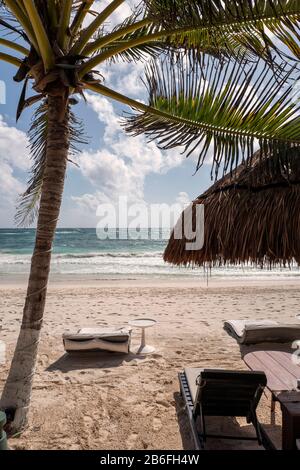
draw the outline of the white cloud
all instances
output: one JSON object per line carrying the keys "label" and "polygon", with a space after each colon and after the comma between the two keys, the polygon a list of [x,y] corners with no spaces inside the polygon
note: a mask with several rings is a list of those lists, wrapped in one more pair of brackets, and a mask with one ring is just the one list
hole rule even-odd
{"label": "white cloud", "polygon": [[118,156],[107,149],[93,153],[86,152],[82,154],[80,158],[80,166],[82,173],[92,184],[95,188],[100,190],[106,197],[112,201],[116,201],[120,195],[129,195],[131,200],[143,199],[143,189],[145,174],[138,165],[126,164],[122,157]]}
{"label": "white cloud", "polygon": [[29,167],[30,161],[29,162],[28,140],[26,134],[14,127],[9,127],[4,120],[3,116],[0,115],[0,161],[5,162],[9,164],[18,169],[25,170]]}
{"label": "white cloud", "polygon": [[105,85],[114,89],[121,93],[134,98],[144,98],[146,93],[146,88],[141,79],[144,73],[145,63],[141,61],[139,62],[131,63],[120,61],[116,63],[105,63],[96,68],[103,76],[105,80]]}
{"label": "white cloud", "polygon": [[16,203],[19,194],[23,192],[25,188],[24,184],[21,181],[16,175],[16,170],[21,171],[27,170],[30,165],[28,147],[28,141],[25,133],[13,127],[8,126],[3,117],[0,114],[0,163],[1,167],[0,178],[0,226],[12,225],[15,211]]}
{"label": "white cloud", "polygon": [[[124,21],[128,17],[132,14],[133,10],[139,3],[139,1],[132,0],[128,0],[123,3],[110,15],[106,21],[106,27],[110,29]],[[97,0],[93,5],[92,10],[99,13],[103,11],[111,2],[111,0]],[[94,17],[90,15],[86,17],[84,24],[85,27],[89,25],[94,18]]]}
{"label": "white cloud", "polygon": [[0,207],[7,209],[7,205],[14,204],[16,200],[18,195],[24,190],[24,185],[14,176],[12,167],[3,161],[1,164],[0,181]]}
{"label": "white cloud", "polygon": [[[84,177],[92,184],[95,189],[94,193],[87,193],[79,197],[72,198],[80,209],[94,214],[99,203],[111,202],[116,203],[119,196],[129,196],[129,202],[138,202],[143,201],[145,180],[151,174],[163,174],[182,163],[184,159],[178,150],[166,152],[159,150],[154,142],[148,144],[144,136],[134,137],[125,134],[122,129],[120,115],[116,113],[113,102],[104,97],[88,93],[87,98],[89,106],[97,115],[99,120],[104,126],[103,138],[101,142],[101,147],[97,152],[85,151],[80,155],[79,160],[80,169]],[[108,63],[101,64],[98,69],[105,79],[105,85],[135,99],[144,100],[146,91],[141,79],[144,69],[143,62],[129,63],[120,61],[114,64]],[[139,1],[127,1],[114,11],[106,23],[106,28],[110,29],[121,22],[135,11]],[[110,0],[95,1],[94,8],[99,13],[109,4]]]}
{"label": "white cloud", "polygon": [[114,140],[114,136],[120,132],[120,117],[115,113],[112,102],[105,98],[99,95],[89,94],[86,96],[89,106],[97,113],[99,121],[105,125],[105,129],[103,139],[106,144],[110,144]]}
{"label": "white cloud", "polygon": [[85,178],[96,188],[94,194],[87,194],[72,199],[81,207],[94,213],[98,204],[105,202],[117,203],[119,196],[127,196],[130,203],[142,202],[144,198],[144,187],[147,176],[154,174],[164,174],[182,163],[183,158],[177,150],[166,152],[161,151],[154,142],[148,143],[144,136],[133,137],[126,135],[120,125],[120,119],[113,107],[112,103],[103,97],[89,94],[87,98],[89,106],[97,113],[99,119],[104,126],[104,132],[102,144],[103,148],[95,152],[89,151],[83,152],[79,157],[80,170]]}
{"label": "white cloud", "polygon": [[189,196],[186,192],[179,192],[179,193],[176,199],[176,203],[179,204],[184,207],[185,206],[191,203],[191,200]]}
{"label": "white cloud", "polygon": [[105,194],[100,192],[101,191],[97,191],[93,194],[84,194],[83,196],[77,197],[72,197],[72,200],[77,203],[79,207],[81,210],[96,214],[97,209],[100,203],[109,203],[109,201]]}

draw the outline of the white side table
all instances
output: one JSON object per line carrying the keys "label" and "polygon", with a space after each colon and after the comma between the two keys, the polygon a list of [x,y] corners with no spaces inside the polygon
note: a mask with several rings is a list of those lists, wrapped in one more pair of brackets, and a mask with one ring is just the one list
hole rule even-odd
{"label": "white side table", "polygon": [[140,328],[142,331],[141,343],[140,346],[133,351],[135,354],[142,355],[151,354],[155,352],[155,348],[146,344],[146,332],[145,334],[146,329],[152,327],[157,323],[156,321],[152,319],[141,318],[139,319],[135,319],[129,322],[129,325],[135,328]]}

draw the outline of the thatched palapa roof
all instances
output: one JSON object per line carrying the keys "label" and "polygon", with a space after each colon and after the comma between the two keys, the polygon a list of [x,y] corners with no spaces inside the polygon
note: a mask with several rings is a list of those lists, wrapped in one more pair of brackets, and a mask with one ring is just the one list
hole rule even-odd
{"label": "thatched palapa roof", "polygon": [[[289,168],[270,167],[271,158],[262,161],[257,153],[253,158],[251,165],[242,164],[234,171],[224,177],[203,194],[195,200],[187,213],[193,218],[193,230],[195,230],[195,213],[197,204],[203,204],[205,209],[204,224],[204,245],[202,249],[191,251],[186,249],[186,243],[191,241],[184,238],[175,240],[173,232],[164,254],[164,260],[176,265],[218,266],[228,264],[236,264],[251,263],[262,266],[271,266],[275,264],[288,265],[295,261],[300,265],[300,165],[299,150],[293,149],[295,156]],[[183,224],[184,212],[179,223]]]}

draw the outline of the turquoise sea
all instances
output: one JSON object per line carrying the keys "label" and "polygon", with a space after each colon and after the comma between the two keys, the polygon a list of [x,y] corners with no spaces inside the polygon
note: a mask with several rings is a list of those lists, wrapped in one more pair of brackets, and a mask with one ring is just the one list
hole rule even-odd
{"label": "turquoise sea", "polygon": [[[169,234],[168,230],[143,229],[139,234],[128,232],[122,229],[111,231],[108,239],[98,239],[95,229],[57,229],[52,262],[52,272],[56,274],[65,274],[74,275],[79,274],[96,275],[101,278],[121,277],[128,279],[140,277],[195,276],[207,276],[203,269],[177,268],[164,263],[162,256]],[[31,254],[33,249],[35,229],[0,229],[0,276],[15,274],[27,274],[29,270]],[[238,267],[234,266],[226,268],[217,268],[212,271],[212,277],[236,278],[241,276],[257,278],[287,277],[291,278],[300,277],[300,270],[296,267],[290,269],[276,268],[271,271],[258,269],[251,267]]]}

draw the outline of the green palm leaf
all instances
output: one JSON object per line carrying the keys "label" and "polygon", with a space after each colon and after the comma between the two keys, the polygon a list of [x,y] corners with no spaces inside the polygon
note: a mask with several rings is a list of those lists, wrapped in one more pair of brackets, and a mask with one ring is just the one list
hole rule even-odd
{"label": "green palm leaf", "polygon": [[[113,62],[119,60],[132,61],[149,60],[149,57],[155,58],[162,54],[171,53],[175,55],[176,51],[192,53],[195,60],[204,52],[215,57],[224,58],[234,57],[237,59],[242,59],[254,60],[258,55],[268,61],[270,58],[270,52],[267,47],[263,44],[259,35],[252,33],[250,38],[245,32],[239,35],[235,34],[221,35],[217,37],[212,36],[208,29],[193,29],[189,31],[166,32],[166,35],[161,34],[162,30],[161,25],[151,22],[136,30],[125,34],[95,50],[93,54],[107,53]],[[111,36],[137,23],[138,15],[133,15],[112,30]],[[99,43],[107,41],[107,35],[102,31],[98,39]],[[134,45],[126,48],[127,43],[132,44],[139,41],[144,41],[140,44]],[[158,36],[156,40],[151,40],[152,35]],[[89,52],[89,47],[87,47],[85,52]]]}
{"label": "green palm leaf", "polygon": [[276,81],[269,68],[260,61],[253,65],[249,66],[238,63],[233,64],[229,62],[225,67],[217,60],[203,58],[202,64],[191,64],[187,60],[179,64],[174,64],[169,61],[152,63],[146,70],[146,82],[149,94],[149,109],[128,117],[125,126],[127,132],[136,135],[144,133],[151,139],[155,139],[161,148],[168,149],[181,146],[187,155],[197,151],[198,155],[197,170],[204,163],[209,148],[213,144],[214,166],[216,173],[222,164],[225,171],[237,165],[241,159],[246,160],[251,158],[257,140],[264,154],[271,152],[280,159],[283,165],[288,164],[288,149],[296,145],[300,147],[300,123],[299,110],[300,106],[293,93],[293,87],[289,83],[290,71],[284,78]]}
{"label": "green palm leaf", "polygon": [[[106,52],[113,51],[120,48],[122,45],[126,45],[127,42],[145,38],[146,40],[149,35],[157,33],[161,28],[153,23],[151,22],[143,25],[138,29],[131,31],[130,28],[139,22],[142,12],[138,11],[113,28],[113,30],[108,35],[103,28],[99,33],[98,36],[94,42],[99,43],[100,47],[94,48],[93,51],[93,55],[99,54],[101,52]],[[112,63],[121,60],[129,62],[149,59],[149,56],[154,58],[165,52],[165,46],[163,41],[147,41],[144,43],[124,50],[111,56]],[[88,54],[90,53],[93,42],[87,46],[83,52],[83,54]],[[113,40],[108,39],[113,38],[117,35],[117,39]],[[120,34],[123,30],[124,34]]]}
{"label": "green palm leaf", "polygon": [[164,52],[180,52],[185,51],[197,58],[204,52],[220,58],[229,58],[251,60],[257,56],[275,66],[275,56],[285,62],[290,59],[292,54],[294,60],[298,60],[300,56],[300,5],[298,0],[244,0],[240,1],[226,0],[144,0],[145,10],[142,17],[144,21],[148,21],[147,28],[138,30],[129,35],[115,41],[105,42],[105,47],[99,48],[96,55],[82,65],[80,75],[82,77],[105,60],[111,60],[122,55],[129,59],[133,52],[135,60],[139,51],[153,47]]}
{"label": "green palm leaf", "polygon": [[21,37],[26,41],[28,42],[28,39],[26,35],[22,29],[19,23],[16,19],[5,6],[5,2],[2,0],[0,2],[0,21],[1,33],[2,31],[6,34],[9,34],[16,33],[17,37]]}
{"label": "green palm leaf", "polygon": [[[206,33],[206,44],[216,46],[221,43],[225,45],[228,40],[247,48],[260,54],[262,49],[262,44],[267,48],[280,52],[276,43],[278,39],[298,60],[300,56],[299,40],[300,36],[300,6],[298,0],[241,0],[237,1],[225,0],[144,0],[148,10],[148,15],[165,29],[178,28],[202,29],[202,40]],[[176,44],[191,47],[189,33]],[[270,32],[275,36],[273,40]]]}

